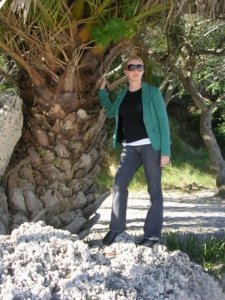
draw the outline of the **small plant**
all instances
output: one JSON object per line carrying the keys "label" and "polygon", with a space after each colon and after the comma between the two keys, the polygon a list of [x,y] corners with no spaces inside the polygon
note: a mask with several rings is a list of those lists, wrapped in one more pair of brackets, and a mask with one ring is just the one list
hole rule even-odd
{"label": "small plant", "polygon": [[225,272],[225,238],[217,239],[214,237],[211,238],[206,240],[205,244],[203,246],[203,265],[204,269],[210,273],[217,275],[219,275]]}
{"label": "small plant", "polygon": [[187,254],[192,261],[196,263],[201,265],[204,269],[204,270],[208,272],[216,277],[220,277],[225,271],[225,234],[218,238],[214,236],[209,237],[201,238],[197,235],[193,234],[177,233],[166,233],[164,237],[166,245],[170,251],[179,250]]}
{"label": "small plant", "polygon": [[196,263],[201,264],[202,260],[201,261],[202,252],[201,248],[199,244],[199,240],[197,236],[193,234],[183,234],[185,233],[179,234],[173,233],[169,233],[168,235],[167,233],[165,237],[166,241],[166,246],[167,246],[169,250],[173,251],[174,250],[179,250],[185,253],[187,253],[191,260],[195,261]]}

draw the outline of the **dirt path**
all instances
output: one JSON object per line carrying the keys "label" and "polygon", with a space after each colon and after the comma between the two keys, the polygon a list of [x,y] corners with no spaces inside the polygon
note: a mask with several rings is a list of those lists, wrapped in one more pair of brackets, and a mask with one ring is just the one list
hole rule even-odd
{"label": "dirt path", "polygon": [[[225,200],[215,196],[215,191],[207,190],[202,190],[197,192],[188,193],[173,191],[168,191],[164,192],[164,222],[163,233],[168,232],[196,233],[204,235],[207,234],[220,234],[225,232]],[[149,198],[147,193],[130,193],[128,202],[127,219],[127,232],[133,235],[142,235],[143,224],[149,204]],[[96,213],[100,213],[100,218],[93,228],[91,232],[98,232],[102,237],[107,230],[110,218],[112,199],[110,195],[103,203]]]}

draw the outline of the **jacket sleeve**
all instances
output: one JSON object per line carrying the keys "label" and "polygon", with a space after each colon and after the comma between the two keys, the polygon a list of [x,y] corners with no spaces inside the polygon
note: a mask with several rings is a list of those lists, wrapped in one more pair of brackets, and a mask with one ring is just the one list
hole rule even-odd
{"label": "jacket sleeve", "polygon": [[106,109],[107,117],[111,118],[115,116],[115,102],[113,103],[110,101],[109,96],[109,95],[106,89],[102,89],[98,91],[98,95],[100,99],[101,106],[105,108]]}
{"label": "jacket sleeve", "polygon": [[160,132],[160,133],[161,155],[170,156],[170,147],[171,143],[170,138],[170,132],[169,125],[168,116],[165,103],[163,99],[162,95],[159,89],[156,89],[155,92],[155,96],[153,97],[153,101],[157,118]]}

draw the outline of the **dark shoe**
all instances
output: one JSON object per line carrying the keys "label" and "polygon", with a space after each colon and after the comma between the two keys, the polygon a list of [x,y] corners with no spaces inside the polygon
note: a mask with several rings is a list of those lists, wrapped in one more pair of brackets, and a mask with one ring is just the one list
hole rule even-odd
{"label": "dark shoe", "polygon": [[138,243],[137,241],[137,245],[142,246],[140,245],[152,248],[153,246],[159,243],[159,240],[155,240],[143,237],[145,238],[141,239]]}
{"label": "dark shoe", "polygon": [[106,245],[111,245],[114,241],[117,236],[120,232],[114,232],[110,230],[105,236],[102,241],[103,244]]}

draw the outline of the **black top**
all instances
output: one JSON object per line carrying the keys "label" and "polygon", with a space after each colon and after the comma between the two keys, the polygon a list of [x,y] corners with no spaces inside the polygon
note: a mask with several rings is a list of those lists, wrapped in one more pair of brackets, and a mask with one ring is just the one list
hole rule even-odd
{"label": "black top", "polygon": [[127,91],[127,92],[120,106],[119,113],[120,122],[122,121],[124,140],[127,143],[133,142],[141,139],[148,138],[148,137],[143,120],[143,116],[142,95],[142,89],[140,89],[134,92]]}

